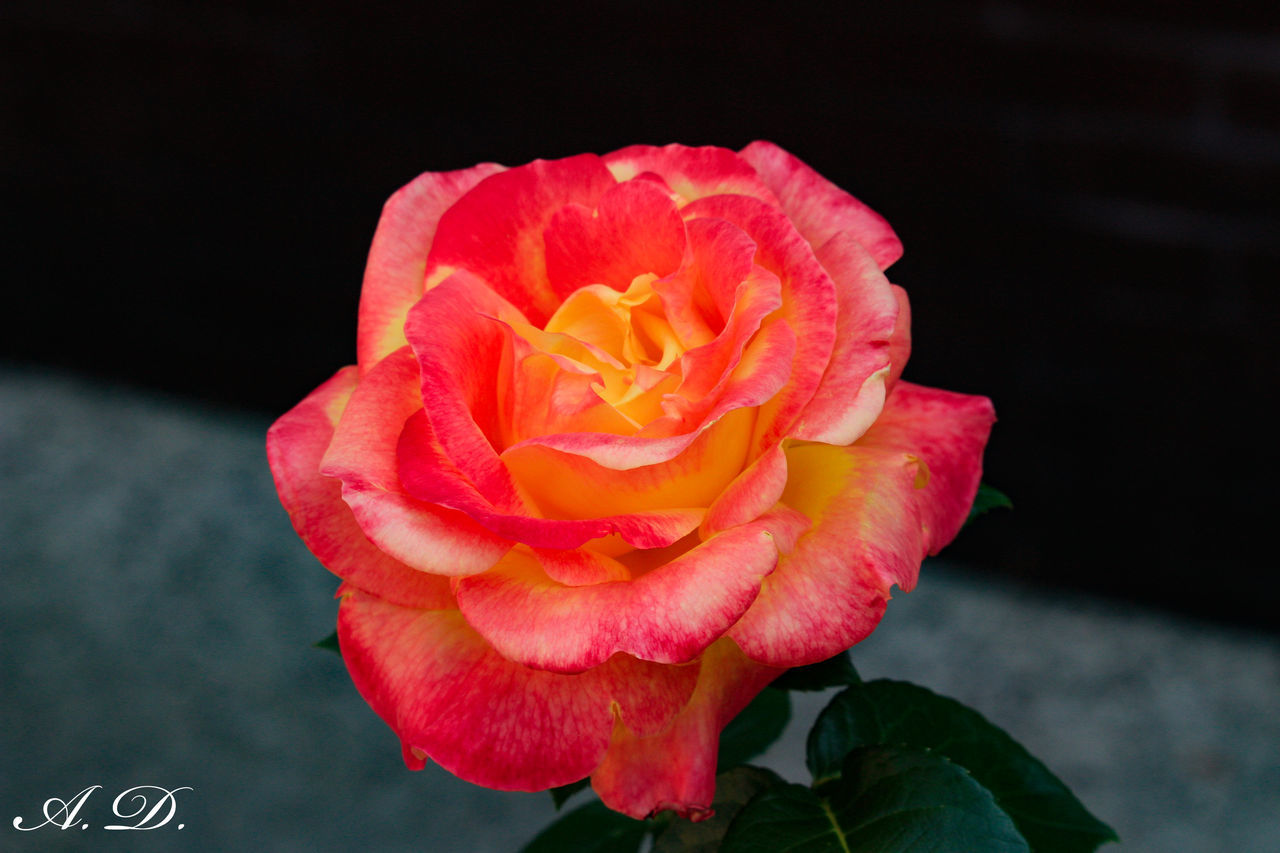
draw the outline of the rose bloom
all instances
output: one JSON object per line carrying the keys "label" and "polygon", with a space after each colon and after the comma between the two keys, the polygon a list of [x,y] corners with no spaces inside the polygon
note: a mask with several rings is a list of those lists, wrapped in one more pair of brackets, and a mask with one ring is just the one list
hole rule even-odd
{"label": "rose bloom", "polygon": [[899,379],[910,349],[908,299],[882,272],[902,251],[886,220],[782,149],[758,141],[742,149],[634,146],[606,155],[423,174],[388,200],[371,246],[359,310],[356,358],[275,423],[268,435],[269,460],[280,496],[298,533],[322,563],[341,578],[338,641],[357,689],[400,738],[408,767],[422,769],[428,757],[463,779],[501,790],[539,790],[588,777],[605,805],[637,818],[668,808],[696,819],[710,814],[720,731],[783,669],[821,661],[864,639],[882,618],[892,585],[912,589],[922,560],[955,537],[974,498],[994,411],[988,399],[913,385]]}

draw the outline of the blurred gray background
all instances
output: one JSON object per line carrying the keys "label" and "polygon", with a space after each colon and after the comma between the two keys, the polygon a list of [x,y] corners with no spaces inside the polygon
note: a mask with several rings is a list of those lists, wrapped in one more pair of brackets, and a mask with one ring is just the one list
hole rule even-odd
{"label": "blurred gray background", "polygon": [[[354,357],[355,310],[365,254],[384,198],[419,172],[609,150],[636,142],[741,145],[759,137],[776,141],[887,215],[907,247],[891,276],[912,294],[915,347],[907,379],[993,397],[1000,418],[986,456],[986,478],[1017,503],[966,531],[855,655],[865,675],[909,678],[973,704],[1045,758],[1136,851],[1280,850],[1279,577],[1271,539],[1277,442],[1262,406],[1280,384],[1275,318],[1280,312],[1280,16],[1271,4],[1106,0],[905,0],[891,4],[813,2],[769,9],[676,2],[516,4],[234,0],[14,0],[0,4],[0,233],[7,299],[0,345],[0,811],[0,849],[319,849],[511,850],[551,817],[546,796],[481,792],[436,770],[403,771],[393,736],[357,697],[336,657],[309,647],[332,630],[335,582],[296,541],[271,487],[261,444],[269,421]],[[179,795],[182,830],[106,833],[110,797],[140,784],[196,788]],[[17,832],[11,820],[93,785],[88,830]],[[771,759],[796,779],[805,719]]]}

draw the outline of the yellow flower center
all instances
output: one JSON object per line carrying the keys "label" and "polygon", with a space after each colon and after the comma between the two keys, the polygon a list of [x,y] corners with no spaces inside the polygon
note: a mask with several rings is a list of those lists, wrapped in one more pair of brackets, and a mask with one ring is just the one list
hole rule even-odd
{"label": "yellow flower center", "polygon": [[624,293],[602,284],[583,286],[568,297],[541,330],[529,324],[515,324],[515,331],[541,351],[553,355],[563,368],[577,372],[599,374],[600,382],[591,385],[596,394],[638,428],[662,415],[661,395],[674,391],[681,379],[680,358],[684,350],[665,313],[661,297],[651,287],[657,276],[645,274],[636,276]]}

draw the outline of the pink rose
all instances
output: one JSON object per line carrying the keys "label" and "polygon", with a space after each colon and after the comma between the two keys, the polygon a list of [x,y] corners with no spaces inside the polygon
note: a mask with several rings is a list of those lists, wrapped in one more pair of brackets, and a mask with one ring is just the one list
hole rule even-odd
{"label": "pink rose", "polygon": [[345,367],[274,424],[267,448],[278,491],[298,533],[323,564],[341,578],[338,632],[344,659],[361,694],[397,734],[411,769],[431,758],[461,778],[498,789],[540,790],[586,777],[607,806],[638,818],[663,809],[704,817],[712,801],[719,732],[782,669],[826,659],[868,636],[883,615],[891,586],[912,589],[922,560],[956,536],[975,494],[993,413],[989,400],[900,382],[910,348],[908,300],[881,272],[902,254],[900,242],[881,216],[772,143],[756,142],[742,149],[634,146],[610,154],[422,175],[389,199],[372,243],[359,311],[356,366]]}

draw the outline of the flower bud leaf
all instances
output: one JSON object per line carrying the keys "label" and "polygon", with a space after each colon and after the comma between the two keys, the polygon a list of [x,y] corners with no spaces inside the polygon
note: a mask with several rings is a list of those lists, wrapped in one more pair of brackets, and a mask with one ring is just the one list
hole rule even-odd
{"label": "flower bud leaf", "polygon": [[590,782],[589,777],[561,786],[551,788],[550,791],[556,810],[559,811],[563,806],[565,802],[578,792],[588,787]]}
{"label": "flower bud leaf", "polygon": [[314,648],[330,651],[341,656],[341,652],[336,631],[328,636],[312,644]]}
{"label": "flower bud leaf", "polygon": [[775,680],[771,686],[777,689],[803,691],[819,691],[832,687],[852,685],[860,683],[860,678],[846,650],[826,660],[810,665],[792,668]]}
{"label": "flower bud leaf", "polygon": [[980,483],[968,516],[964,522],[966,526],[974,521],[978,517],[993,509],[1001,508],[1013,509],[1013,504],[1010,498],[1005,494],[985,483]]}
{"label": "flower bud leaf", "polygon": [[786,782],[769,769],[751,766],[739,766],[717,775],[715,797],[712,804],[714,814],[711,818],[695,823],[685,820],[674,820],[656,839],[651,853],[712,853],[720,849],[721,842],[734,818],[751,799],[762,792]]}
{"label": "flower bud leaf", "polygon": [[854,749],[883,745],[901,745],[938,754],[961,766],[991,792],[1036,853],[1090,853],[1104,842],[1119,840],[1112,829],[1091,815],[1062,781],[1004,732],[972,709],[913,684],[879,679],[846,689],[835,697],[818,718],[808,737],[807,763],[819,788],[839,777],[847,754]]}
{"label": "flower bud leaf", "polygon": [[522,853],[617,853],[635,853],[652,827],[651,822],[634,819],[611,810],[599,801],[595,800],[559,817],[522,849]]}
{"label": "flower bud leaf", "polygon": [[731,825],[721,849],[730,853],[761,853],[785,849],[813,853],[872,850],[882,853],[909,853],[982,850],[986,853],[1029,853],[1030,848],[990,793],[964,769],[937,753],[901,747],[877,746],[854,749],[843,762],[841,778],[819,793],[799,785],[784,785],[771,788],[748,803]]}
{"label": "flower bud leaf", "polygon": [[748,706],[729,723],[721,733],[718,770],[722,771],[744,763],[764,752],[782,733],[790,719],[791,709],[790,699],[787,692],[767,686]]}

